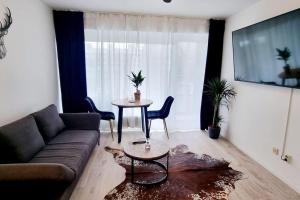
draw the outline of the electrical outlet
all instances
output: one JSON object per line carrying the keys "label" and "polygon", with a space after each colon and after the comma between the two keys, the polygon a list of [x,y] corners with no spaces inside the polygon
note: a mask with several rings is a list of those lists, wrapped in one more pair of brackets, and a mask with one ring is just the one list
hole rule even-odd
{"label": "electrical outlet", "polygon": [[286,155],[287,162],[290,163],[291,163],[292,159],[292,156],[288,155]]}
{"label": "electrical outlet", "polygon": [[292,159],[292,156],[288,155],[284,155],[284,157],[283,155],[281,159],[286,162],[289,163],[291,163]]}
{"label": "electrical outlet", "polygon": [[278,155],[279,155],[279,149],[275,147],[274,146],[272,150],[273,154]]}

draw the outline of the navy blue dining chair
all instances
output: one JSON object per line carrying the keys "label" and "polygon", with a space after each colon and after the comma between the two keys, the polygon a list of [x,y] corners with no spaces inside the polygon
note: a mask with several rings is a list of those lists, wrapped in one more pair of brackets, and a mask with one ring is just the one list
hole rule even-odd
{"label": "navy blue dining chair", "polygon": [[85,100],[87,104],[88,113],[89,112],[95,112],[100,114],[101,116],[101,120],[104,120],[109,121],[111,132],[112,139],[114,140],[113,133],[113,120],[115,120],[115,116],[113,112],[109,112],[103,111],[98,110],[93,101],[90,97],[86,97]]}
{"label": "navy blue dining chair", "polygon": [[149,111],[147,112],[149,123],[149,133],[150,131],[151,125],[151,121],[155,119],[163,119],[164,129],[166,133],[168,138],[169,138],[169,136],[166,122],[165,120],[168,116],[170,112],[171,106],[174,100],[175,99],[171,96],[170,96],[165,100],[164,104],[160,110]]}

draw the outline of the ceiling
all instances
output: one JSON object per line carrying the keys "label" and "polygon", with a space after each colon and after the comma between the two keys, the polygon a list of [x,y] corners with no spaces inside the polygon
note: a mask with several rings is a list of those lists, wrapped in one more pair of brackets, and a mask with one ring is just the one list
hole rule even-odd
{"label": "ceiling", "polygon": [[245,8],[246,8],[260,0],[172,0],[172,2],[168,4],[163,2],[163,0],[41,0],[50,6],[56,9],[71,10],[89,11],[112,12],[153,14],[156,15],[167,15],[186,16],[190,17],[215,18],[225,18],[230,16]]}

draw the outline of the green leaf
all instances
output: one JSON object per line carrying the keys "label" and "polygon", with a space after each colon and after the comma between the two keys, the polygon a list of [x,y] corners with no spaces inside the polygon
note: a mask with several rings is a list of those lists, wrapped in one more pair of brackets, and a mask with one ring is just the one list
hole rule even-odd
{"label": "green leaf", "polygon": [[209,81],[207,85],[205,85],[206,91],[205,93],[212,97],[214,109],[213,126],[217,126],[220,122],[220,120],[218,120],[219,114],[219,107],[222,105],[226,106],[229,110],[229,106],[230,102],[236,95],[237,94],[234,89],[226,80],[213,79]]}
{"label": "green leaf", "polygon": [[133,84],[136,89],[138,89],[138,88],[142,83],[144,81],[145,77],[142,76],[142,72],[141,70],[136,74],[133,72],[131,72],[132,77],[131,75],[130,77],[128,74],[129,79]]}
{"label": "green leaf", "polygon": [[286,47],[282,50],[278,48],[276,48],[277,54],[277,59],[280,60],[284,60],[286,62],[288,61],[291,55],[291,52],[288,47]]}

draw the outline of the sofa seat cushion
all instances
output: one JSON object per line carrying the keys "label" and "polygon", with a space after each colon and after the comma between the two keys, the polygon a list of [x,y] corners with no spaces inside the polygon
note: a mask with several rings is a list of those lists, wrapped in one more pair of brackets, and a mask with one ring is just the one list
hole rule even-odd
{"label": "sofa seat cushion", "polygon": [[39,129],[45,141],[47,142],[57,135],[57,134],[65,128],[65,125],[62,119],[61,119],[57,110],[57,107],[53,104],[37,112],[33,113],[33,115],[37,123]]}
{"label": "sofa seat cushion", "polygon": [[99,136],[100,136],[98,131],[94,130],[68,130],[64,131],[48,143],[51,144],[73,144],[75,143],[86,144],[93,147],[90,148],[93,148],[98,141]]}
{"label": "sofa seat cushion", "polygon": [[0,163],[10,163],[27,162],[31,160],[34,155],[42,149],[45,145],[44,141],[39,131],[35,121],[32,116],[28,116],[10,124],[4,126],[0,128]]}
{"label": "sofa seat cushion", "polygon": [[70,131],[64,131],[48,143],[43,150],[36,155],[30,162],[33,163],[57,163],[66,165],[70,168],[75,172],[77,176],[81,173],[83,169],[86,164],[91,153],[98,140],[99,134],[97,131],[91,131],[74,130]]}
{"label": "sofa seat cushion", "polygon": [[83,167],[86,163],[89,156],[89,149],[88,145],[77,144],[73,145],[63,144],[56,144],[52,145],[48,145],[31,160],[30,163],[54,163],[63,164],[72,169],[75,173],[77,175],[81,173]]}

